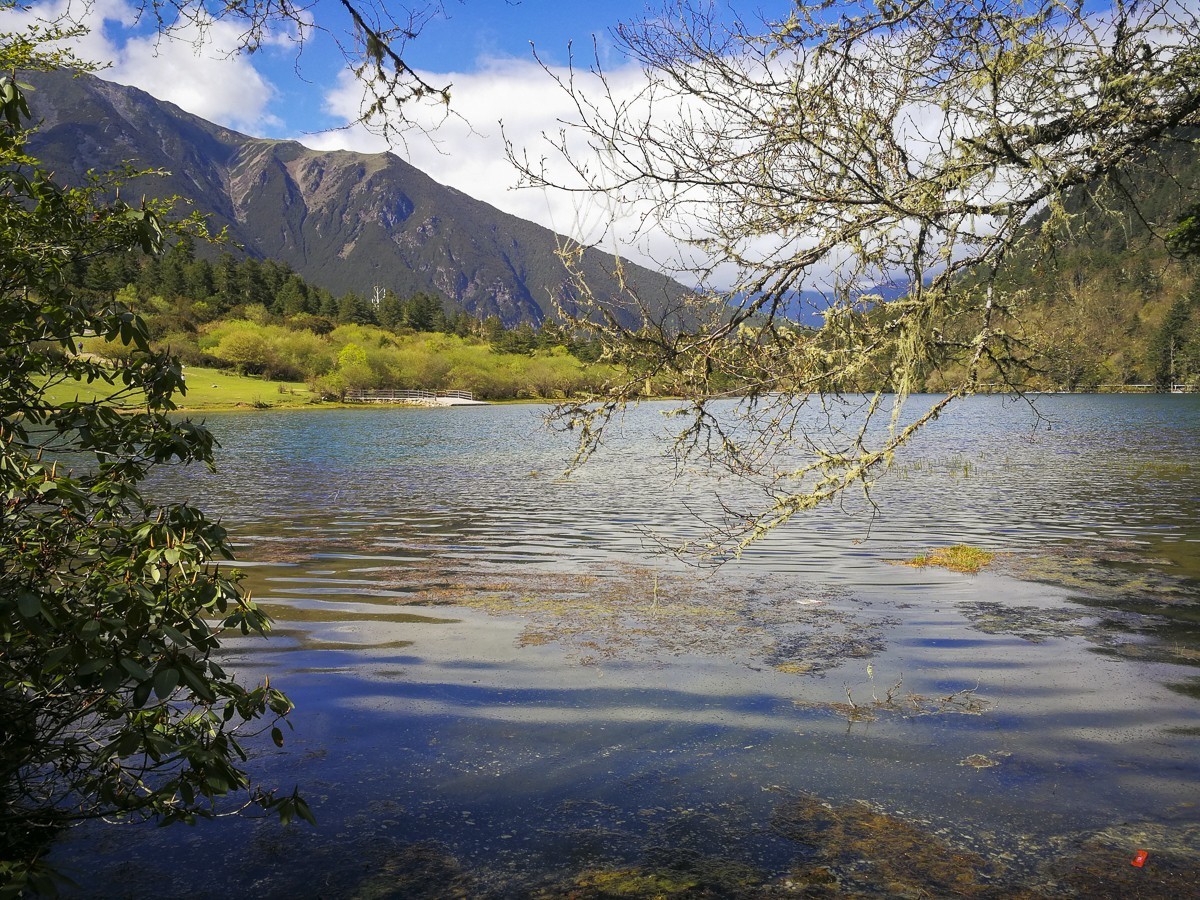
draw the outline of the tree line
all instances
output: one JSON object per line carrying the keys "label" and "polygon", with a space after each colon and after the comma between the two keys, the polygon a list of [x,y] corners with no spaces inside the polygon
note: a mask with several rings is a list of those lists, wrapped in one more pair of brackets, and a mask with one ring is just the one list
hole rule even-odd
{"label": "tree line", "polygon": [[[322,396],[340,398],[350,390],[380,388],[472,391],[484,399],[556,399],[599,390],[612,371],[598,364],[599,346],[553,321],[505,326],[498,317],[477,318],[460,309],[450,311],[441,297],[422,292],[403,298],[390,289],[376,289],[369,298],[350,292],[339,297],[309,283],[284,263],[222,253],[214,263],[197,254],[194,239],[185,235],[158,258],[121,253],[76,260],[71,275],[75,289],[98,299],[111,298],[138,312],[146,323],[153,345],[176,354],[184,364],[228,369],[273,380],[305,381]],[[130,356],[129,346],[95,338],[84,341],[85,351],[115,362]]]}

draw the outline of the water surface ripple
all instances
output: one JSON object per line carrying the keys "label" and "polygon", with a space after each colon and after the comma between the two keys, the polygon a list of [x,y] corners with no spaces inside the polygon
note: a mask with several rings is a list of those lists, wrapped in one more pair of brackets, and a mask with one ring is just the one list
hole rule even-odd
{"label": "water surface ripple", "polygon": [[[722,501],[747,507],[762,498],[751,488],[676,469],[661,453],[665,403],[631,411],[596,460],[565,478],[571,447],[542,427],[537,406],[436,410],[383,409],[213,415],[208,422],[222,444],[218,473],[174,473],[152,487],[162,497],[194,499],[230,524],[253,592],[277,619],[271,641],[231,641],[229,659],[248,678],[267,674],[296,700],[295,730],[282,750],[260,746],[251,765],[270,783],[302,785],[321,822],[315,830],[225,820],[185,832],[86,828],[54,851],[65,866],[88,868],[81,895],[224,896],[249,889],[271,896],[608,896],[599,885],[622,871],[664,890],[657,872],[688,873],[694,896],[778,896],[799,891],[892,895],[899,887],[942,896],[937,867],[908,872],[872,834],[915,835],[904,853],[973,860],[971,896],[1128,895],[1127,855],[1146,844],[1162,867],[1136,889],[1144,896],[1172,896],[1198,869],[1200,715],[1200,396],[1052,396],[1030,407],[1001,397],[973,398],[934,424],[865,500],[857,496],[793,522],[715,573],[699,572],[655,553],[655,542],[697,538]],[[894,565],[926,549],[963,542],[1000,553],[997,563],[977,576]],[[222,865],[204,865],[219,843]]]}

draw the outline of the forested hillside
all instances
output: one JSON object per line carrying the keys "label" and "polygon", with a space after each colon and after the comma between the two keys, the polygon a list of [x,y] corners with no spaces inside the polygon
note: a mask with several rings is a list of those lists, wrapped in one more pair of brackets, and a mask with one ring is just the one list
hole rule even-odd
{"label": "forested hillside", "polygon": [[1160,154],[1118,180],[1110,180],[1088,192],[1077,192],[1070,207],[1071,218],[1064,222],[1035,221],[1045,254],[1029,252],[1010,260],[1004,272],[1004,283],[1027,292],[1021,327],[1037,352],[1036,362],[1044,371],[1031,379],[1042,388],[1081,390],[1132,384],[1150,384],[1165,390],[1172,384],[1200,385],[1200,260],[1172,256],[1164,239],[1187,209],[1200,198],[1200,152],[1191,140],[1199,135],[1185,133],[1164,145]]}
{"label": "forested hillside", "polygon": [[[482,319],[446,309],[441,298],[423,292],[404,297],[386,289],[366,298],[350,291],[339,297],[312,285],[281,262],[221,255],[214,264],[196,255],[193,243],[184,239],[159,258],[122,254],[97,256],[89,262],[76,262],[76,289],[99,300],[115,298],[139,314],[146,323],[155,346],[173,351],[185,365],[226,369],[272,381],[305,381],[316,395],[338,399],[349,390],[379,388],[473,391],[480,399],[556,399],[598,389],[611,372],[595,362],[598,348],[549,321],[536,328],[528,321],[507,329],[496,315]],[[83,341],[84,351],[117,364],[135,351],[132,346],[95,337]]]}

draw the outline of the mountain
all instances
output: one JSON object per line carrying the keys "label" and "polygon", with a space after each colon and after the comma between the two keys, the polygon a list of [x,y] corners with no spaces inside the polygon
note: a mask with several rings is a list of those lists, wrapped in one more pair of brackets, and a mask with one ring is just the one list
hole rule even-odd
{"label": "mountain", "polygon": [[[29,148],[63,183],[79,184],[88,170],[108,171],[130,160],[140,167],[165,170],[166,176],[140,179],[125,188],[126,195],[183,196],[253,256],[284,261],[308,281],[340,295],[350,290],[369,297],[375,287],[390,288],[401,296],[430,291],[475,316],[498,316],[506,325],[548,318],[556,301],[570,308],[573,289],[555,252],[559,238],[550,230],[500,211],[436,181],[393,154],[311,150],[296,142],[253,138],[208,122],[139,90],[89,76],[60,72],[29,75],[31,108],[42,123]],[[665,276],[631,263],[624,263],[626,281],[647,303],[666,305],[689,290]],[[602,299],[617,295],[612,256],[589,249],[582,266],[590,288]]]}
{"label": "mountain", "polygon": [[[109,170],[128,160],[169,173],[133,183],[125,193],[187,197],[252,255],[284,261],[310,282],[338,294],[351,290],[368,297],[377,285],[400,294],[435,293],[473,315],[498,317],[507,325],[550,317],[555,301],[571,307],[571,286],[555,251],[558,238],[549,230],[507,214],[438,183],[394,155],[312,151],[296,142],[256,139],[213,124],[138,90],[90,77],[57,73],[31,76],[30,106],[43,123],[30,148],[62,181],[78,183],[89,169]],[[1200,382],[1200,281],[1196,262],[1171,259],[1159,237],[1199,195],[1200,153],[1194,132],[1177,134],[1118,179],[1080,191],[1070,206],[1070,227],[1052,235],[1053,253],[1016,253],[1001,275],[1001,286],[1023,292],[1022,332],[1037,354],[1037,387],[1085,389],[1132,383]],[[658,273],[626,263],[626,280],[643,300],[667,308],[688,289]],[[594,249],[585,255],[583,268],[590,287],[602,299],[616,294],[611,257]],[[793,312],[807,324],[819,325],[820,296],[798,296]]]}

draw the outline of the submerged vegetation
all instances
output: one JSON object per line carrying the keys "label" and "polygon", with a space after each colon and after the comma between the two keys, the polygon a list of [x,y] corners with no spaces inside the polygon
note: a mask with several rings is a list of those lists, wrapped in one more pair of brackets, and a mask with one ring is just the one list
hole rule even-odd
{"label": "submerged vegetation", "polygon": [[567,576],[541,574],[532,579],[515,577],[459,577],[454,583],[420,591],[411,602],[420,604],[465,606],[495,615],[518,617],[524,624],[518,641],[521,646],[559,645],[581,664],[592,665],[609,660],[686,655],[715,655],[743,659],[755,666],[767,665],[784,675],[819,676],[851,659],[867,659],[884,649],[883,630],[890,620],[861,615],[844,604],[836,593],[797,592],[769,580],[741,578],[734,582],[697,580],[693,573],[667,574],[639,567],[626,567],[613,572]]}

